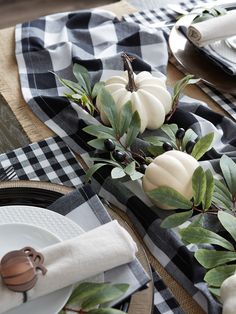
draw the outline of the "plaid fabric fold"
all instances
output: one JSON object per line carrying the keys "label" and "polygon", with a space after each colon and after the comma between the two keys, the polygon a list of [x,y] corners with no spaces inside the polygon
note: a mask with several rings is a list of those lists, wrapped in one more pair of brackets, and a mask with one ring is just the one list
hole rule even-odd
{"label": "plaid fabric fold", "polygon": [[[103,80],[123,70],[120,55],[123,50],[137,58],[133,64],[135,72],[146,70],[151,71],[153,75],[164,78],[168,57],[167,45],[165,39],[167,33],[136,23],[132,15],[129,21],[119,21],[111,14],[103,11],[95,10],[52,15],[27,23],[18,25],[16,29],[16,54],[21,82],[21,86],[24,97],[30,107],[38,117],[67,143],[70,148],[81,155],[86,162],[95,152],[86,144],[89,138],[83,130],[84,126],[98,122],[73,103],[63,97],[64,88],[61,87],[49,70],[54,72],[61,77],[73,80],[72,73],[73,63],[78,63],[87,67],[90,73],[92,81]],[[194,299],[210,313],[220,313],[221,307],[211,296],[206,286],[203,282],[203,273],[202,269],[193,258],[193,254],[181,242],[177,233],[160,227],[163,211],[153,210],[153,206],[142,190],[138,182],[132,182],[126,179],[119,181],[111,179],[109,169],[104,168],[96,176],[92,183],[95,192],[128,213],[137,230],[152,253],[172,276],[187,289]],[[175,123],[180,127],[193,129],[200,137],[210,132],[215,134],[213,148],[206,155],[201,164],[205,169],[210,168],[214,173],[219,173],[219,158],[225,153],[236,160],[236,126],[232,121],[212,111],[203,102],[184,96],[170,122]],[[172,13],[160,10],[161,20],[175,18]],[[159,131],[147,132],[143,135],[156,135]],[[144,145],[141,138],[138,146]],[[155,11],[150,11],[150,15],[156,15]],[[192,6],[196,3],[191,1]]]}

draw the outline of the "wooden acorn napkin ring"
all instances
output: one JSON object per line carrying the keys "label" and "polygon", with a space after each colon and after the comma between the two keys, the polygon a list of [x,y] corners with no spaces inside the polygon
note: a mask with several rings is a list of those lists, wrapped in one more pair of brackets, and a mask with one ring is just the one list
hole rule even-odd
{"label": "wooden acorn napkin ring", "polygon": [[4,255],[0,263],[0,272],[2,279],[3,283],[11,290],[15,292],[22,292],[24,296],[23,299],[24,304],[27,300],[27,296],[26,292],[34,287],[36,283],[37,279],[37,269],[41,270],[44,276],[48,270],[43,266],[44,259],[43,255],[31,247],[24,247],[23,249],[11,251]]}

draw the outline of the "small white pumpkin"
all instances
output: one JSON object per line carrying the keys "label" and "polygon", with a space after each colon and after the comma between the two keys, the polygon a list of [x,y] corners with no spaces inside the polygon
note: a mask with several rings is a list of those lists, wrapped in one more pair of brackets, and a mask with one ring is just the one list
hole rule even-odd
{"label": "small white pumpkin", "polygon": [[[191,199],[193,195],[191,182],[193,174],[195,170],[199,165],[198,161],[193,157],[187,153],[176,150],[172,150],[164,153],[156,157],[148,166],[143,177],[142,184],[143,188],[145,192],[152,190],[161,186],[166,186],[170,187],[174,189],[180,193],[188,199]],[[163,209],[172,209],[174,208],[160,203],[156,201],[157,206]]]}
{"label": "small white pumpkin", "polygon": [[223,310],[222,314],[235,314],[236,312],[236,274],[234,274],[223,281],[223,282],[220,289],[220,297],[223,304]]}
{"label": "small white pumpkin", "polygon": [[[171,111],[172,105],[172,98],[166,87],[165,83],[159,78],[155,77],[150,73],[145,71],[141,72],[137,75],[133,72],[129,57],[125,53],[122,57],[127,71],[122,73],[120,76],[114,76],[108,79],[105,83],[105,87],[111,94],[119,111],[126,102],[130,100],[133,107],[133,111],[137,110],[141,119],[141,127],[140,132],[143,133],[146,128],[153,130],[161,127],[165,120],[166,115]],[[104,124],[109,125],[109,122],[105,114],[102,109],[102,107],[98,99],[97,106],[100,111],[101,119]]]}

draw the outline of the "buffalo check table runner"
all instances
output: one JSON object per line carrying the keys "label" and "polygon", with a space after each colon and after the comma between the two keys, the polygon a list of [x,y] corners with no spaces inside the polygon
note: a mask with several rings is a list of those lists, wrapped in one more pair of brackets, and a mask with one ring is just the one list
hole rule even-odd
{"label": "buffalo check table runner", "polygon": [[[0,161],[1,167],[6,168],[11,165],[14,169],[17,176],[13,179],[24,180],[41,181],[64,185],[70,187],[75,187],[74,191],[60,198],[48,208],[66,216],[76,222],[86,231],[109,221],[110,217],[98,197],[92,190],[90,185],[84,185],[84,172],[73,153],[64,142],[58,137],[52,137],[45,140],[31,144],[25,147],[0,155]],[[104,277],[104,281],[119,282],[125,282],[129,281],[131,288],[130,293],[145,285],[149,280],[146,274],[140,266],[139,262],[135,261],[126,266],[119,267],[114,271],[105,272]],[[184,313],[170,291],[155,270],[153,268],[154,296],[154,313],[180,314]],[[123,309],[125,304],[122,304]]]}
{"label": "buffalo check table runner", "polygon": [[[74,80],[72,73],[72,67],[74,63],[78,63],[86,67],[89,71],[93,82],[106,79],[112,75],[119,74],[123,69],[121,55],[123,51],[136,57],[133,63],[135,72],[145,71],[151,71],[153,75],[165,79],[166,67],[168,60],[168,52],[166,40],[167,33],[141,24],[136,21],[133,15],[129,19],[119,21],[112,13],[95,9],[91,11],[82,11],[50,15],[27,23],[21,24],[16,27],[16,55],[20,77],[23,96],[34,113],[64,141],[74,152],[79,153],[89,165],[89,157],[94,156],[94,151],[87,145],[87,141],[91,139],[83,130],[85,126],[100,122],[88,114],[76,104],[69,102],[64,96],[65,88],[60,85],[53,72],[63,78]],[[161,220],[165,213],[157,209],[153,210],[153,206],[143,192],[139,182],[132,182],[126,179],[120,180],[112,180],[110,176],[110,169],[103,168],[96,175],[92,183],[94,191],[101,197],[116,205],[128,214],[140,235],[152,253],[169,273],[179,282],[206,311],[216,314],[221,312],[221,307],[212,297],[203,281],[204,271],[196,262],[191,251],[181,242],[177,233],[172,230],[166,230],[160,227]],[[219,160],[223,153],[236,160],[236,127],[234,122],[210,110],[207,105],[197,100],[184,96],[170,122],[186,129],[191,127],[201,137],[210,132],[215,132],[213,147],[204,157],[201,163],[204,169],[210,168],[215,173],[219,173]],[[173,14],[160,9],[161,19],[174,18]],[[145,131],[144,136],[159,134],[158,131]],[[136,144],[142,149],[143,143],[141,136]]]}

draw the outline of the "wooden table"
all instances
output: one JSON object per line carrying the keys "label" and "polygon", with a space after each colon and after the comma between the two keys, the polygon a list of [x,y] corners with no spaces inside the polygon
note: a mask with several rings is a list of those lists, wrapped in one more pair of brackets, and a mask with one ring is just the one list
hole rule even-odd
{"label": "wooden table", "polygon": [[[30,142],[38,141],[54,135],[54,133],[48,128],[37,118],[24,101],[21,93],[18,74],[16,61],[14,51],[14,28],[0,30],[0,65],[0,92],[6,101],[0,98],[2,122],[0,128],[0,133],[6,133],[0,145],[1,152],[21,146]],[[205,313],[203,311],[187,293],[184,288],[178,285],[173,279],[154,258],[147,249],[147,253],[151,262],[155,267],[166,283],[172,291],[186,313],[197,314]],[[213,101],[196,86],[191,86],[186,89],[186,94],[197,99],[204,101],[214,110],[225,115],[224,111]],[[108,6],[102,7],[116,13],[118,17],[136,11],[136,9],[123,1]],[[168,84],[172,85],[184,75],[169,63],[168,70]],[[6,128],[10,123],[12,127],[13,136],[11,136]],[[9,137],[9,148],[4,141],[8,141],[7,137]],[[16,138],[14,142],[12,138]],[[125,220],[128,218],[124,216]]]}

